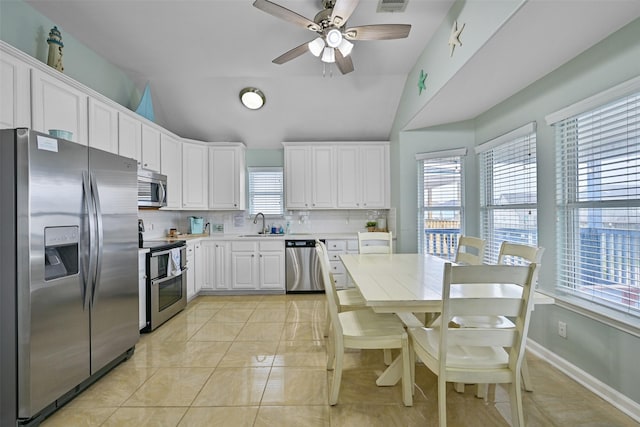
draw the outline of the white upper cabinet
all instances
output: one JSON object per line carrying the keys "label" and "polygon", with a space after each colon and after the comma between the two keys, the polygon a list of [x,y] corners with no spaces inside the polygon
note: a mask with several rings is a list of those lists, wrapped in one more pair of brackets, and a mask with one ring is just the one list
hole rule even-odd
{"label": "white upper cabinet", "polygon": [[363,209],[384,209],[389,208],[390,202],[389,198],[390,186],[389,155],[389,144],[373,142],[364,144],[347,144],[337,146],[337,159],[336,163],[337,183],[337,208]]}
{"label": "white upper cabinet", "polygon": [[245,188],[246,167],[245,166],[245,149],[244,144],[239,143],[235,143],[231,146],[215,146],[209,147],[209,197],[208,204],[210,209],[221,210],[244,210],[246,205]]}
{"label": "white upper cabinet", "polygon": [[89,115],[89,146],[116,154],[118,154],[118,114],[117,110],[96,99],[89,97],[88,107]]}
{"label": "white upper cabinet", "polygon": [[208,209],[208,147],[203,145],[185,142],[183,142],[182,147],[182,207],[188,209]]}
{"label": "white upper cabinet", "polygon": [[331,145],[285,145],[285,203],[287,209],[327,209],[335,207],[336,200],[334,162],[335,148]]}
{"label": "white upper cabinet", "polygon": [[118,112],[118,146],[119,154],[126,157],[136,159],[139,167],[141,166],[142,152],[142,125],[140,121],[122,112]]}
{"label": "white upper cabinet", "polygon": [[142,149],[141,157],[142,161],[142,168],[160,172],[161,168],[161,142],[160,131],[142,123],[142,141],[141,145]]}
{"label": "white upper cabinet", "polygon": [[[166,134],[161,134],[161,163],[160,172],[167,176],[167,204],[166,208],[175,209],[180,209],[182,206],[182,142]],[[144,146],[143,153],[144,155]]]}
{"label": "white upper cabinet", "polygon": [[50,129],[58,129],[72,132],[72,141],[87,145],[87,102],[88,96],[79,90],[56,78],[37,69],[32,69],[32,125],[35,130],[48,133]]}
{"label": "white upper cabinet", "polygon": [[30,86],[29,79],[30,67],[25,63],[19,59],[3,51],[0,56],[0,128],[31,127],[30,114]]}

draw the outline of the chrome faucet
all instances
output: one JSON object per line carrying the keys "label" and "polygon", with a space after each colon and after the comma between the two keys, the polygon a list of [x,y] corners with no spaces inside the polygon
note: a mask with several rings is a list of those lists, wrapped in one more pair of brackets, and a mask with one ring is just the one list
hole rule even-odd
{"label": "chrome faucet", "polygon": [[260,212],[255,215],[253,223],[256,224],[257,224],[257,219],[259,215],[262,215],[262,228],[259,234],[265,234],[266,232],[265,216],[264,215],[262,212]]}

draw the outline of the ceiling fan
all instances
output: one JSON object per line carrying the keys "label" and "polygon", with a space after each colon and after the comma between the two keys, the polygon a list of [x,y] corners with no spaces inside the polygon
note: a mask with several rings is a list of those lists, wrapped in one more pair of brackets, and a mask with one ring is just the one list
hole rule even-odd
{"label": "ceiling fan", "polygon": [[272,61],[277,64],[283,64],[309,51],[326,63],[335,63],[343,75],[355,70],[350,55],[353,45],[349,40],[384,40],[406,38],[410,31],[412,25],[404,24],[387,24],[369,25],[346,28],[347,21],[359,3],[359,0],[322,0],[323,9],[311,20],[275,3],[268,0],[255,0],[253,4],[258,9],[277,17],[305,28],[320,35],[312,40],[290,50]]}

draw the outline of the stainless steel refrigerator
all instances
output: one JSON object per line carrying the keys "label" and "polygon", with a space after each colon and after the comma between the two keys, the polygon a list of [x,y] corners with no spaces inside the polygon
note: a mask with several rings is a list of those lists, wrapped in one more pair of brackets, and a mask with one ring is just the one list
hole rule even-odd
{"label": "stainless steel refrigerator", "polygon": [[0,412],[0,425],[37,424],[43,417],[64,403],[113,366],[131,355],[139,337],[138,320],[137,163],[133,160],[26,129],[0,130],[0,250]]}

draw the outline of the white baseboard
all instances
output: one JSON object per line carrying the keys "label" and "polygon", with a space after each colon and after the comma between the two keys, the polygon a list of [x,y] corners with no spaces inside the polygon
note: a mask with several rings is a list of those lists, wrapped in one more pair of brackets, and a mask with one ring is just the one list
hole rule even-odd
{"label": "white baseboard", "polygon": [[527,341],[527,350],[546,361],[594,393],[638,422],[640,422],[640,404],[636,402],[587,373],[529,338]]}

